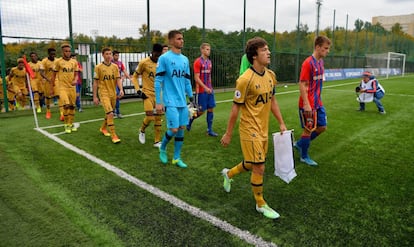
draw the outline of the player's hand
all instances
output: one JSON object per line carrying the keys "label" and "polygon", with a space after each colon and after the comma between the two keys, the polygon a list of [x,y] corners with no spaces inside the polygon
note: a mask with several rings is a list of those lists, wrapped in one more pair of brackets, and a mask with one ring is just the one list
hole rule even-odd
{"label": "player's hand", "polygon": [[308,105],[306,105],[303,107],[304,111],[305,117],[310,118],[312,117],[312,108]]}
{"label": "player's hand", "polygon": [[205,88],[207,89],[205,91],[208,93],[206,94],[211,94],[213,90],[209,88]]}
{"label": "player's hand", "polygon": [[164,108],[162,104],[156,104],[156,108],[157,114],[162,114],[164,112]]}
{"label": "player's hand", "polygon": [[286,125],[283,123],[284,124],[280,124],[280,127],[279,125],[281,135],[286,131],[287,131]]}
{"label": "player's hand", "polygon": [[229,135],[225,133],[222,137],[220,141],[220,142],[223,147],[226,147],[230,144],[231,140],[231,135]]}
{"label": "player's hand", "polygon": [[122,98],[124,95],[124,94],[123,90],[120,90],[118,97],[118,99]]}
{"label": "player's hand", "polygon": [[93,97],[93,101],[95,105],[99,105],[100,101],[99,103],[99,98],[97,97]]}

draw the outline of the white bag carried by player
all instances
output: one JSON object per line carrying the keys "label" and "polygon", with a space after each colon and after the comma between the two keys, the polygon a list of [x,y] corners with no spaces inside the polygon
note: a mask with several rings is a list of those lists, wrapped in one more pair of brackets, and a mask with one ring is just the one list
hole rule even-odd
{"label": "white bag carried by player", "polygon": [[272,134],[273,138],[274,152],[274,162],[275,170],[274,174],[280,178],[285,182],[288,183],[297,176],[295,169],[294,157],[293,150],[293,130],[288,130],[282,133],[278,132]]}

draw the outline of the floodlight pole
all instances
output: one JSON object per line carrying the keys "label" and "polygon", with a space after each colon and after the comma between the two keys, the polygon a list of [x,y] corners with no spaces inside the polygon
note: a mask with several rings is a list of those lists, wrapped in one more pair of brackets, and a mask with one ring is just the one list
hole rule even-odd
{"label": "floodlight pole", "polygon": [[205,40],[205,0],[203,0],[202,13],[202,41],[204,44]]}
{"label": "floodlight pole", "polygon": [[275,63],[276,53],[276,14],[277,0],[275,0],[274,3],[274,13],[273,20],[274,18],[273,29],[273,33],[274,37],[273,42],[272,59],[272,64],[275,64],[275,67],[274,65],[273,70],[276,70],[276,61]]}
{"label": "floodlight pole", "polygon": [[243,45],[243,50],[244,50],[246,39],[246,0],[244,0],[243,17],[243,42],[242,47]]}
{"label": "floodlight pole", "polygon": [[71,49],[71,52],[74,52],[74,45],[73,38],[72,21],[72,13],[71,0],[68,0],[68,7],[69,23],[69,33]]}
{"label": "floodlight pole", "polygon": [[299,54],[300,50],[299,46],[300,38],[299,36],[300,32],[300,7],[301,1],[299,0],[298,3],[298,20],[297,24],[296,45],[297,52],[296,57],[295,76],[296,83],[299,82],[299,76],[298,78],[299,72]]}
{"label": "floodlight pole", "polygon": [[322,0],[318,0],[316,1],[317,7],[317,21],[316,19],[317,24],[316,31],[316,36],[320,35],[319,34],[319,30],[320,16],[320,8],[322,4]]}
{"label": "floodlight pole", "polygon": [[152,49],[151,50],[151,45],[150,28],[150,2],[151,1],[147,0],[147,36],[146,34],[147,38],[147,48],[148,54],[150,54]]}

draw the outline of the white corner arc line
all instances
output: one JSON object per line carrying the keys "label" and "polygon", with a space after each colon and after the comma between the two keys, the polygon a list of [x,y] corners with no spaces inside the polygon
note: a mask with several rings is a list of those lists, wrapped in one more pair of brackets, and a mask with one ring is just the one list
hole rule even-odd
{"label": "white corner arc line", "polygon": [[169,194],[137,178],[136,178],[122,170],[102,160],[71,144],[66,142],[52,134],[40,128],[35,128],[35,130],[68,149],[82,156],[104,168],[114,173],[118,176],[132,183],[171,204],[187,212],[196,217],[206,221],[224,231],[236,236],[250,244],[257,246],[268,246],[277,247],[277,245],[271,242],[267,242],[260,237],[252,234],[249,231],[243,230],[232,225],[227,222],[205,212],[200,209],[185,202],[172,195]]}

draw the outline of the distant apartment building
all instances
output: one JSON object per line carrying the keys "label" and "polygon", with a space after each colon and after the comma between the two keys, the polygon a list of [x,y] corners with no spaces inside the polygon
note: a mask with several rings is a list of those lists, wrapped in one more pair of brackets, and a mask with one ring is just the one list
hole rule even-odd
{"label": "distant apartment building", "polygon": [[378,23],[380,23],[385,29],[390,31],[392,27],[393,26],[397,23],[401,24],[402,30],[402,31],[412,36],[414,36],[414,14],[410,14],[408,15],[387,16],[378,16],[372,17],[372,24],[374,25]]}

